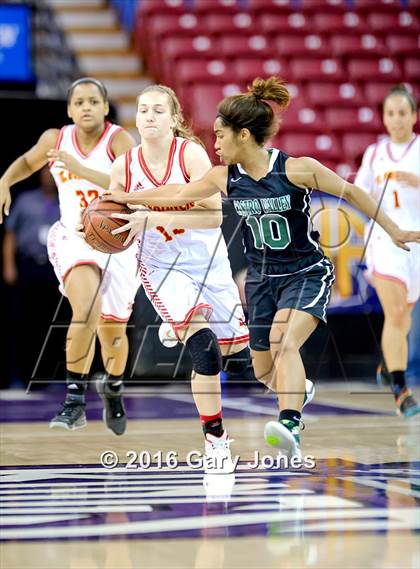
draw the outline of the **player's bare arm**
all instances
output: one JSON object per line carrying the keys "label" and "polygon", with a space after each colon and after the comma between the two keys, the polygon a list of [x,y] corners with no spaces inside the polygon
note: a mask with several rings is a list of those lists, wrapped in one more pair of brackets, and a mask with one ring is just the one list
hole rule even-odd
{"label": "player's bare arm", "polygon": [[344,199],[360,211],[379,224],[390,236],[395,244],[402,249],[409,250],[406,242],[420,242],[420,232],[416,231],[406,231],[401,229],[393,222],[391,218],[382,211],[375,199],[358,187],[346,181],[329,169],[324,166],[315,159],[307,157],[300,158],[289,158],[286,163],[286,173],[290,181],[298,186],[310,188],[315,188],[332,195]]}
{"label": "player's bare arm", "polygon": [[47,129],[40,137],[35,145],[29,150],[18,158],[9,166],[0,179],[0,223],[3,223],[3,209],[6,216],[9,215],[11,201],[10,190],[11,186],[27,178],[34,173],[42,168],[49,160],[47,154],[48,150],[55,146],[59,133],[59,129]]}
{"label": "player's bare arm", "polygon": [[135,205],[158,206],[164,206],[185,205],[192,202],[198,202],[220,192],[226,193],[227,177],[227,168],[224,166],[215,166],[208,173],[199,180],[185,184],[171,184],[154,189],[140,192],[121,195],[108,192],[103,195],[108,199],[111,199],[120,203]]}

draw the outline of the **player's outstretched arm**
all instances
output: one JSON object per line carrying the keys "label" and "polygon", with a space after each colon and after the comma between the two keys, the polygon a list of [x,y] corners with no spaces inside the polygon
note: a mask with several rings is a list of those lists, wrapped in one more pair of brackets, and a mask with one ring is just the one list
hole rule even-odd
{"label": "player's outstretched arm", "polygon": [[165,207],[177,205],[181,206],[193,202],[198,202],[220,192],[226,193],[227,177],[227,168],[223,166],[216,166],[198,181],[191,182],[188,184],[172,184],[159,187],[155,189],[134,193],[136,192],[122,194],[118,193],[110,192],[105,193],[103,197],[120,203],[136,205],[157,206]]}
{"label": "player's outstretched arm", "polygon": [[40,169],[48,162],[48,158],[47,153],[50,148],[55,146],[59,133],[59,129],[47,129],[40,137],[35,145],[24,154],[19,157],[9,166],[0,179],[0,223],[3,223],[3,210],[5,215],[9,215],[10,206],[11,202],[10,187],[15,184],[27,178]]}
{"label": "player's outstretched arm", "polygon": [[290,181],[298,186],[312,188],[319,190],[344,199],[377,223],[386,231],[397,246],[403,249],[408,250],[407,242],[420,242],[420,231],[407,231],[400,229],[398,225],[394,223],[390,217],[383,212],[376,200],[357,186],[346,181],[329,169],[324,166],[315,159],[307,157],[301,158],[289,158],[286,163],[286,174]]}

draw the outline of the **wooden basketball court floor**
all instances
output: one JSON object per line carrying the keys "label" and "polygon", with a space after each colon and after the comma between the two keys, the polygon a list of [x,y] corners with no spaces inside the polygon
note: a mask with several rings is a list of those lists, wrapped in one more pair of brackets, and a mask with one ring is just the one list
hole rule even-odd
{"label": "wooden basketball court floor", "polygon": [[[28,393],[7,391],[1,392],[1,569],[97,569],[178,568],[213,569],[232,568],[255,569],[266,568],[415,569],[420,566],[419,515],[419,419],[405,420],[394,415],[391,395],[365,383],[318,385],[315,399],[304,414],[303,455],[315,457],[315,468],[308,462],[300,469],[272,466],[269,459],[277,454],[264,443],[262,435],[265,422],[276,415],[274,398],[261,392],[229,393],[224,397],[224,418],[233,442],[232,454],[240,457],[232,490],[222,484],[209,494],[203,486],[203,472],[199,465],[199,453],[203,452],[200,425],[188,390],[170,387],[129,391],[126,396],[129,423],[126,435],[118,438],[107,431],[101,420],[101,404],[95,392],[88,392],[88,427],[74,432],[48,429],[48,421],[58,409],[61,393],[42,391]],[[120,462],[116,468],[105,468],[100,461],[106,451],[112,451]],[[255,451],[260,453],[255,466]]]}

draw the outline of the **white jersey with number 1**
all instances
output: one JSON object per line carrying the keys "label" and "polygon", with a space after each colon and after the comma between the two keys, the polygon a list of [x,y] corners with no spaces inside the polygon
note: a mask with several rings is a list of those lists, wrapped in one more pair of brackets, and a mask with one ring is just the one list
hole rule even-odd
{"label": "white jersey with number 1", "polygon": [[[71,270],[80,265],[93,265],[99,268],[102,276],[101,283],[102,302],[101,315],[103,320],[125,322],[129,319],[137,290],[141,284],[137,263],[135,245],[125,251],[115,254],[106,254],[92,249],[76,232],[76,225],[79,220],[81,210],[89,205],[91,201],[103,193],[105,189],[75,175],[61,166],[60,162],[56,161],[49,165],[58,189],[61,217],[50,229],[48,237],[48,254],[60,284],[60,291],[65,294],[65,280]],[[88,168],[108,174],[115,158],[111,148],[113,138],[122,128],[107,122],[103,132],[96,145],[86,156],[78,144],[75,125],[67,125],[60,130],[55,149],[67,152]]]}
{"label": "white jersey with number 1", "polygon": [[[371,194],[380,205],[381,210],[385,212],[402,230],[420,230],[420,185],[414,186],[402,181],[398,180],[398,173],[403,172],[415,175],[420,180],[420,137],[414,133],[411,140],[402,144],[393,143],[389,137],[384,137],[375,144],[370,145],[365,152],[361,166],[355,180],[355,184]],[[368,268],[368,274],[391,280],[395,280],[402,283],[406,288],[408,301],[413,304],[420,296],[420,244],[408,243],[410,253],[396,247],[386,232],[377,224],[370,224],[366,231],[367,246],[366,251],[366,261]]]}

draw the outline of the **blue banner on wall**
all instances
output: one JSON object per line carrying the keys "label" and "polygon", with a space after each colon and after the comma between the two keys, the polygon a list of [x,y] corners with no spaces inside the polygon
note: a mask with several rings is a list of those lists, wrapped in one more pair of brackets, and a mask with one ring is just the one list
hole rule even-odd
{"label": "blue banner on wall", "polygon": [[29,82],[33,80],[31,53],[31,10],[29,6],[21,5],[0,5],[0,81],[10,81]]}

